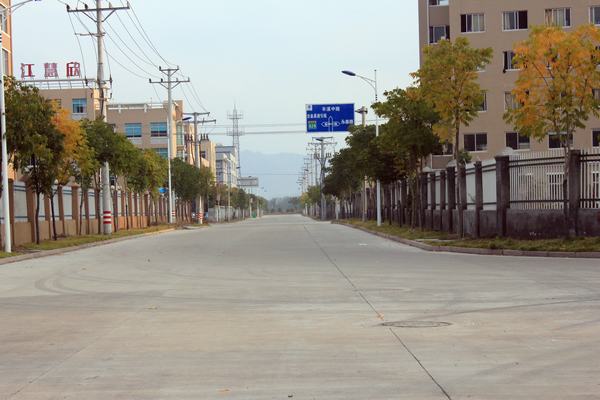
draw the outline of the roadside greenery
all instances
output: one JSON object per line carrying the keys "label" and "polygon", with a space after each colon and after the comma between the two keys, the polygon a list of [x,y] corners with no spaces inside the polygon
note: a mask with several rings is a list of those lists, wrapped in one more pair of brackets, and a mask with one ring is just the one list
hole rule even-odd
{"label": "roadside greenery", "polygon": [[557,239],[519,240],[517,239],[505,238],[472,239],[468,238],[459,239],[456,235],[450,235],[442,232],[413,229],[406,227],[400,227],[396,225],[383,225],[378,227],[374,221],[368,221],[364,222],[356,219],[349,219],[341,222],[376,232],[382,233],[409,240],[417,241],[435,246],[471,248],[500,250],[538,251],[553,252],[600,252],[600,238],[594,237],[589,238]]}

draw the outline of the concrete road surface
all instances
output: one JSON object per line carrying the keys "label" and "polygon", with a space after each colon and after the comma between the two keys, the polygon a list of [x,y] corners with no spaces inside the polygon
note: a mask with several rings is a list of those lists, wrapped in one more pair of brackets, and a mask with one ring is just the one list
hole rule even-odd
{"label": "concrete road surface", "polygon": [[600,399],[600,263],[596,260],[508,258],[427,253],[344,227],[289,216],[143,238],[48,258],[0,266],[0,399],[23,400],[60,399],[94,400],[177,399],[361,399],[422,399],[433,400],[456,399]]}

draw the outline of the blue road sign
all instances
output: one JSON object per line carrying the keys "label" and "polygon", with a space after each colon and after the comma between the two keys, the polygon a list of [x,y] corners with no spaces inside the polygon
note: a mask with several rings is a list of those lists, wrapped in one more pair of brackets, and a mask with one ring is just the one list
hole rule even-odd
{"label": "blue road sign", "polygon": [[306,105],[307,129],[307,133],[341,132],[347,132],[350,126],[355,124],[355,111],[354,104],[315,104],[315,105]]}

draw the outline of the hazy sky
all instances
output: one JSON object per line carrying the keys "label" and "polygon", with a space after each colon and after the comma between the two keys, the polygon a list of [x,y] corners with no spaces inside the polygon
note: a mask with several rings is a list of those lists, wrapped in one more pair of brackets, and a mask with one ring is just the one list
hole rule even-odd
{"label": "hazy sky", "polygon": [[[200,100],[218,121],[218,127],[210,129],[214,140],[228,144],[232,139],[215,134],[226,132],[227,114],[236,102],[245,115],[241,125],[282,124],[268,129],[302,131],[305,122],[305,103],[350,102],[359,106],[372,103],[372,90],[364,82],[340,74],[343,68],[370,76],[376,67],[379,71],[381,91],[410,84],[409,74],[418,66],[418,19],[417,2],[413,0],[212,0],[132,0],[131,4],[149,37],[164,59],[181,67],[183,74],[190,77]],[[80,61],[82,57],[64,3],[58,0],[42,0],[19,9],[14,16],[13,38],[15,71],[18,75],[20,63],[35,63],[37,76],[43,75],[43,62],[57,62],[63,76],[66,61]],[[149,74],[160,76],[156,66],[165,64],[137,31],[132,12],[122,12],[119,17],[113,15],[108,22],[106,43],[113,80],[113,100],[120,102],[157,101],[156,89],[162,100],[167,96],[165,90],[148,84]],[[247,135],[241,139],[242,149],[267,153],[305,153],[307,134]],[[87,76],[94,78],[96,58],[91,38],[80,37]],[[185,104],[186,111],[202,111],[188,86],[185,91],[192,104]],[[79,20],[72,16],[76,32],[86,32]],[[89,19],[81,15],[80,20],[90,29],[95,29]],[[175,98],[186,100],[182,89],[175,89]],[[266,130],[261,127],[247,127],[246,131]],[[75,8],[78,1],[65,1]],[[121,0],[113,0],[112,5],[122,5]],[[127,66],[132,72],[125,71],[118,63]]]}
{"label": "hazy sky", "polygon": [[[357,106],[371,102],[371,90],[363,83],[340,74],[340,70],[347,69],[370,75],[375,67],[379,69],[382,89],[405,85],[409,82],[408,73],[416,69],[418,58],[417,3],[412,0],[252,0],[168,0],[131,0],[132,5],[150,38],[167,61],[180,65],[183,73],[191,78],[202,102],[218,120],[219,125],[228,124],[227,113],[235,102],[244,113],[242,124],[301,124],[297,126],[283,126],[281,130],[299,130],[303,128],[305,103],[355,102]],[[38,75],[43,74],[43,62],[64,62],[82,59],[64,4],[56,0],[44,0],[19,9],[14,17],[14,60],[17,73],[20,63],[35,63]],[[165,64],[143,40],[128,15],[122,13],[120,19],[113,15],[106,26],[109,36],[106,40],[107,51],[116,59],[140,75],[158,74],[155,68],[132,55],[117,36],[121,37],[142,59],[149,63],[122,26],[121,20],[154,64]],[[143,79],[124,70],[112,59],[111,66],[114,83],[113,100],[130,102],[156,100],[155,90]],[[245,136],[241,144],[250,151],[304,153],[306,138],[301,134],[282,136]],[[90,38],[81,37],[88,77],[95,75],[95,56]],[[144,70],[137,67],[120,52],[114,41]],[[78,32],[84,31],[77,19],[72,17]],[[92,28],[91,21],[82,16],[81,20]],[[186,99],[178,88],[175,97]],[[165,91],[157,86],[160,96],[165,97]],[[66,1],[74,7],[78,1]],[[225,132],[224,128],[217,128],[214,132]],[[194,101],[190,88],[187,96]],[[113,5],[121,4],[121,0],[114,0]],[[200,108],[193,104],[188,110]]]}

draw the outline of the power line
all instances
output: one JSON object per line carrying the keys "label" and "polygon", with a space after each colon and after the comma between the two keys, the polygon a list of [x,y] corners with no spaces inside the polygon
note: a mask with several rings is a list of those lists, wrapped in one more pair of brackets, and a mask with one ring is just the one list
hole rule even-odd
{"label": "power line", "polygon": [[123,27],[136,46],[140,51],[142,54],[149,62],[153,67],[158,67],[158,64],[154,63],[154,62],[147,54],[140,45],[137,40],[135,40],[133,36],[122,19],[121,19],[119,14],[117,14],[117,18],[120,22]]}
{"label": "power line", "polygon": [[[84,55],[83,50],[79,36],[76,31],[75,26],[72,19],[71,14],[68,14],[69,19],[71,27],[72,27],[73,33],[76,38],[80,52],[82,59],[82,63],[84,72],[84,76],[87,77],[87,73],[85,59]],[[67,4],[59,0],[57,0],[61,3]]]}
{"label": "power line", "polygon": [[145,60],[136,53],[138,52],[133,51],[117,32],[115,28],[109,23],[111,22],[107,21],[107,25],[109,26],[112,31],[112,34],[106,36],[110,36],[115,35],[120,42],[127,48],[131,54],[144,63],[154,68],[157,66]]}
{"label": "power line", "polygon": [[[141,71],[148,76],[150,76],[156,79],[160,79],[160,77],[147,71],[137,63],[120,47],[112,37],[113,36],[106,33],[106,37],[110,39],[111,43],[131,62],[131,64],[138,68]],[[115,59],[114,55],[112,58]]]}
{"label": "power line", "polygon": [[141,22],[136,13],[134,8],[129,3],[130,9],[138,24],[132,18],[130,13],[127,14],[142,37],[153,51],[157,54],[157,56],[170,66],[176,65],[171,63],[164,58],[158,51],[156,47],[151,40],[149,36],[141,23]]}

